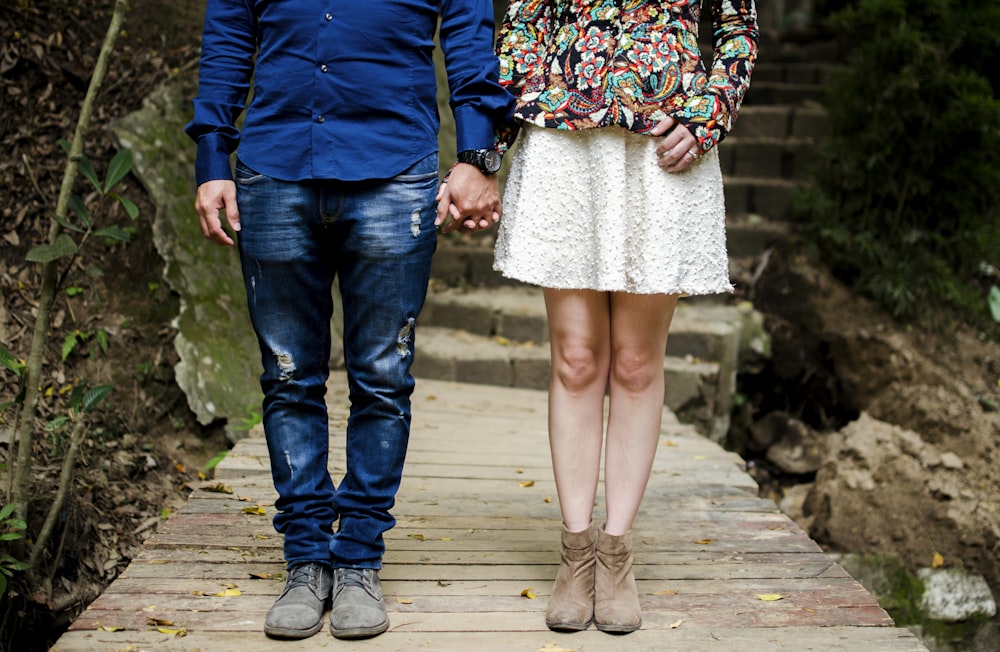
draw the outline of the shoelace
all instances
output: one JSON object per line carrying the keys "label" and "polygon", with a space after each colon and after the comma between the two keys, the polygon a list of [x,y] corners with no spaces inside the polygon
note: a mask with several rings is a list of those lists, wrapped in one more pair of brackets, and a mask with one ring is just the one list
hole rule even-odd
{"label": "shoelace", "polygon": [[302,586],[308,587],[312,589],[319,585],[317,580],[320,570],[315,564],[305,564],[291,569],[289,578],[286,587],[286,591]]}
{"label": "shoelace", "polygon": [[369,588],[365,571],[361,569],[346,569],[338,574],[338,584],[343,587],[354,586],[361,588],[368,592]]}

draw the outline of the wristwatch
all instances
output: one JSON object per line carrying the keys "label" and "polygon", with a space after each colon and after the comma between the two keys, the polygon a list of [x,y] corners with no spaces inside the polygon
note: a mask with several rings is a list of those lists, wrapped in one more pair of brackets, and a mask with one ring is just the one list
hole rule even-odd
{"label": "wristwatch", "polygon": [[479,149],[477,150],[465,150],[457,154],[457,162],[466,163],[476,166],[484,175],[492,175],[497,173],[501,167],[502,157],[495,149]]}

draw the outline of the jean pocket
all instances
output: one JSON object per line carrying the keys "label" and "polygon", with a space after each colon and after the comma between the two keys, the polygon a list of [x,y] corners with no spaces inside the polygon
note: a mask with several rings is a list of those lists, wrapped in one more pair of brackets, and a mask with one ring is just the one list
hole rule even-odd
{"label": "jean pocket", "polygon": [[241,185],[250,185],[256,182],[267,178],[266,175],[257,172],[248,166],[241,160],[237,158],[234,168],[234,178],[236,182]]}
{"label": "jean pocket", "polygon": [[421,183],[429,180],[438,178],[438,154],[436,152],[418,161],[409,168],[400,174],[392,178],[392,182],[409,183]]}

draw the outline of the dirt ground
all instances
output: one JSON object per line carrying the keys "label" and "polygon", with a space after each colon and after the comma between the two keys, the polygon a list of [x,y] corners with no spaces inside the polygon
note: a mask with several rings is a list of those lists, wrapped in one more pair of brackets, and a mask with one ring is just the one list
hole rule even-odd
{"label": "dirt ground", "polygon": [[[989,577],[996,594],[1000,585],[997,515],[1000,493],[997,407],[1000,402],[1000,349],[996,341],[960,325],[934,324],[932,328],[902,327],[806,263],[794,246],[774,253],[756,281],[740,284],[762,312],[775,341],[774,360],[746,383],[748,413],[756,419],[774,410],[785,410],[821,432],[834,432],[862,413],[915,432],[926,445],[961,457],[961,485],[950,491],[934,489],[935,466],[925,469],[918,498],[909,478],[879,477],[877,503],[863,493],[847,492],[832,498],[837,510],[808,514],[811,534],[830,548],[898,554],[911,566],[928,565],[930,547],[949,563],[966,566]],[[121,192],[141,206],[137,221],[87,195],[84,181],[77,184],[97,223],[136,229],[128,245],[91,241],[68,272],[56,303],[43,376],[42,418],[47,421],[65,412],[67,387],[110,383],[116,388],[89,431],[63,529],[62,548],[54,548],[46,562],[53,588],[51,598],[14,582],[0,618],[0,649],[43,649],[41,632],[57,633],[120,572],[160,519],[186,498],[186,486],[226,444],[220,428],[198,426],[173,378],[172,322],[178,302],[161,283],[162,264],[152,245],[149,221],[153,211],[136,179],[127,177]],[[57,140],[70,138],[109,17],[112,0],[16,0],[0,4],[0,181],[4,196],[0,215],[0,345],[26,358],[39,285],[39,266],[23,262],[27,250],[45,240],[65,161]],[[103,127],[139,107],[143,98],[177,69],[196,57],[203,1],[145,0],[131,4],[99,102],[85,153],[103,171],[116,149]],[[38,445],[35,495],[51,496],[66,438],[57,431]],[[787,488],[822,476],[786,477],[760,463],[754,469],[765,490],[779,500]],[[837,527],[844,514],[868,515],[864,537]],[[0,368],[0,405],[18,391],[14,376]],[[8,453],[11,410],[0,412],[0,457]],[[76,332],[80,341],[64,362],[60,356],[65,339]],[[101,328],[109,335],[104,353],[94,335]],[[970,512],[979,520],[969,525],[955,513]]]}

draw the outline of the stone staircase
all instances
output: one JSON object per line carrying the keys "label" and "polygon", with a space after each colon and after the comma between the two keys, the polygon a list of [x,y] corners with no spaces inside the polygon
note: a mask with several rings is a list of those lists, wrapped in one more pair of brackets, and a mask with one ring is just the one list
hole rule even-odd
{"label": "stone staircase", "polygon": [[[503,279],[493,269],[493,233],[472,236],[442,236],[432,271],[433,280],[418,332],[414,372],[418,377],[536,389],[548,387],[549,347],[543,300],[539,289]],[[726,188],[728,242],[732,277],[738,286],[748,278],[764,251],[792,228],[792,197],[828,128],[819,100],[830,66],[809,62],[809,56],[794,49],[783,53],[780,61],[760,62],[733,133],[719,147]],[[701,433],[720,443],[725,441],[736,392],[736,379],[741,366],[752,358],[769,355],[769,341],[761,315],[737,295],[682,299],[672,325],[663,365],[666,388],[665,404],[683,421],[695,424]]]}

